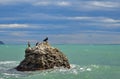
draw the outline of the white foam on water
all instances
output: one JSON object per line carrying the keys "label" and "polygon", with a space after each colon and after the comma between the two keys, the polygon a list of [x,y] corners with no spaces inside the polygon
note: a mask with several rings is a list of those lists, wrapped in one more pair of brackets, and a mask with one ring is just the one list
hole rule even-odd
{"label": "white foam on water", "polygon": [[18,61],[0,61],[0,75],[1,73],[0,79],[4,79],[12,77],[15,78],[25,75],[23,73],[19,72],[18,71],[14,69],[18,64]]}
{"label": "white foam on water", "polygon": [[10,78],[8,77],[13,77],[17,78],[20,77],[20,74],[12,73],[3,73],[4,76]]}
{"label": "white foam on water", "polygon": [[75,74],[83,72],[90,72],[94,70],[95,69],[99,68],[99,66],[97,65],[95,65],[83,66],[72,64],[70,65],[71,67],[72,68],[67,70]]}
{"label": "white foam on water", "polygon": [[0,61],[0,70],[2,69],[4,70],[0,71],[0,73],[2,73],[3,77],[4,78],[0,78],[1,79],[12,78],[10,77],[15,78],[26,77],[27,75],[27,77],[31,76],[36,75],[44,76],[49,75],[61,74],[66,75],[80,75],[80,73],[86,72],[90,72],[97,68],[98,68],[100,67],[96,65],[82,66],[74,64],[69,65],[72,67],[69,69],[63,67],[59,68],[55,67],[54,69],[50,69],[41,71],[32,71],[26,72],[28,71],[24,72],[20,72],[14,69],[10,69],[16,67],[18,63],[18,61]]}
{"label": "white foam on water", "polygon": [[2,73],[2,72],[15,67],[16,65],[17,67],[17,61],[0,61],[0,73]]}
{"label": "white foam on water", "polygon": [[85,69],[88,71],[92,71],[92,69],[90,68]]}
{"label": "white foam on water", "polygon": [[[92,66],[93,65],[87,66],[82,66],[74,64],[69,65],[72,67],[70,69],[64,68],[63,67],[59,68],[52,69],[49,73],[53,73],[66,74],[71,74],[78,75],[79,73],[86,72],[91,72],[95,67],[94,66],[96,65]],[[47,73],[46,72],[46,74],[47,74]]]}
{"label": "white foam on water", "polygon": [[99,66],[97,65],[90,65],[95,68],[99,68]]}
{"label": "white foam on water", "polygon": [[10,64],[18,62],[16,61],[0,61],[0,65],[3,64]]}
{"label": "white foam on water", "polygon": [[9,76],[15,76],[20,74],[13,74],[7,73],[3,73],[4,75]]}
{"label": "white foam on water", "polygon": [[80,70],[82,72],[86,71],[84,70],[86,69],[81,67]]}
{"label": "white foam on water", "polygon": [[78,71],[76,70],[72,70],[72,74],[73,72],[76,76],[78,73]]}

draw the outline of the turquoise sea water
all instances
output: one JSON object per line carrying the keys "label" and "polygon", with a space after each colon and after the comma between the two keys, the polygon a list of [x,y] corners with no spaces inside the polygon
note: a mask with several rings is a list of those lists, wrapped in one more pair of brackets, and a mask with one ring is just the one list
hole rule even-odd
{"label": "turquoise sea water", "polygon": [[24,59],[24,51],[26,47],[26,45],[0,45],[0,79],[120,79],[120,45],[77,45],[73,44],[75,45],[53,45],[53,46],[58,48],[67,56],[69,60],[71,65],[71,69],[58,68],[42,71],[23,72],[16,71],[14,68],[15,67]]}

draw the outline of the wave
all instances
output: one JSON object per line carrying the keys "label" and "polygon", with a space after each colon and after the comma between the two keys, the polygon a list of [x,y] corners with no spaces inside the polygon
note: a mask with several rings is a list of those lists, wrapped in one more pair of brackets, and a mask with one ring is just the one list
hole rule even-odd
{"label": "wave", "polygon": [[64,67],[51,69],[40,71],[28,71],[30,72],[26,71],[28,72],[23,72],[17,71],[14,69],[19,63],[19,61],[0,61],[0,79],[6,79],[17,78],[30,77],[32,79],[31,77],[38,76],[46,78],[44,77],[52,75],[53,76],[60,74],[59,75],[61,74],[62,75],[80,75],[80,73],[89,72],[91,72],[96,69],[100,67],[96,65],[82,66],[74,64],[71,64],[71,68],[70,69],[62,68]]}
{"label": "wave", "polygon": [[13,64],[18,62],[16,61],[0,61],[0,65],[5,64]]}
{"label": "wave", "polygon": [[99,68],[99,66],[97,65],[92,65],[86,66],[82,66],[74,64],[69,65],[72,67],[70,69],[60,68],[56,68],[56,70],[54,68],[53,73],[55,70],[55,72],[59,72],[64,74],[68,73],[66,74],[75,74],[76,75],[82,72],[90,72],[94,70],[95,69]]}
{"label": "wave", "polygon": [[14,68],[18,65],[20,61],[0,61],[0,79],[10,79],[15,78],[24,77],[28,75],[28,72],[20,72],[15,69]]}

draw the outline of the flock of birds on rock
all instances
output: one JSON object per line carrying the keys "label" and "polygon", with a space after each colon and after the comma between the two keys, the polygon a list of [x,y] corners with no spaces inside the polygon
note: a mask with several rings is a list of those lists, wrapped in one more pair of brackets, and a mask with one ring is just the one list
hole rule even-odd
{"label": "flock of birds on rock", "polygon": [[[43,42],[47,42],[48,41],[48,37],[46,37],[43,41]],[[28,47],[30,47],[30,42],[28,40]],[[36,47],[39,43],[38,41],[36,44]]]}

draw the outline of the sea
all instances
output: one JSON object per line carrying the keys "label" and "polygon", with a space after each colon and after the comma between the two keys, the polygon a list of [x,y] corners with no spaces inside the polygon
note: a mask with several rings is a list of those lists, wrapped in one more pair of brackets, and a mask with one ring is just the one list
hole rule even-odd
{"label": "sea", "polygon": [[120,79],[120,45],[115,45],[111,44],[105,45],[98,44],[94,45],[90,44],[89,45],[85,44],[86,45],[78,44],[60,44],[56,45],[52,45],[52,46],[57,48],[60,50],[67,56],[70,63],[71,67],[70,69],[61,68],[57,68],[45,70],[39,71],[29,71],[21,72],[14,69],[15,67],[19,65],[19,64],[24,58],[25,52],[24,52],[27,47],[26,45],[0,45],[0,79]]}

